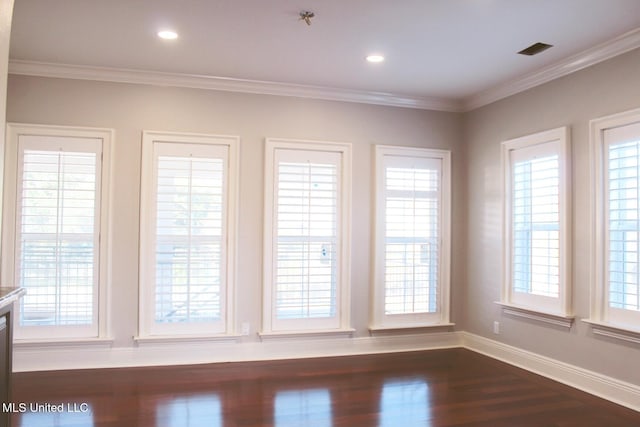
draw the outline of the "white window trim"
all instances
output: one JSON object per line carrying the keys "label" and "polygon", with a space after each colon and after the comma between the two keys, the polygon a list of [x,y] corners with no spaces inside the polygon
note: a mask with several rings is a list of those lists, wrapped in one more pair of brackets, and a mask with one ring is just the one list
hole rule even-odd
{"label": "white window trim", "polygon": [[[550,323],[548,318],[554,318],[562,323],[565,327],[570,327],[574,317],[572,311],[571,254],[571,208],[570,185],[571,170],[570,165],[570,133],[568,127],[562,127],[505,141],[502,144],[502,160],[503,234],[503,275],[500,306],[510,314]],[[527,299],[514,301],[512,281],[512,221],[511,200],[512,196],[511,175],[511,155],[519,150],[529,150],[550,142],[557,142],[558,146],[557,151],[559,162],[559,276],[559,299],[537,295],[532,295]]]}
{"label": "white window trim", "polygon": [[549,313],[537,310],[533,310],[529,308],[500,302],[496,302],[496,304],[500,305],[504,314],[516,317],[522,318],[565,328],[571,328],[576,317],[572,315],[560,315],[553,313]]}
{"label": "white window trim", "polygon": [[154,199],[153,156],[154,143],[159,142],[224,146],[228,149],[227,192],[227,207],[226,242],[223,249],[226,255],[226,286],[224,307],[225,315],[222,321],[224,331],[217,333],[203,331],[196,327],[192,330],[179,330],[172,332],[155,332],[152,326],[154,313],[155,302],[152,297],[155,285],[152,281],[154,265],[146,260],[155,249],[155,231],[141,222],[140,232],[139,299],[139,316],[138,335],[134,339],[140,342],[155,341],[197,341],[219,337],[237,337],[235,330],[236,287],[237,225],[238,186],[239,178],[239,137],[218,135],[154,131],[142,131],[141,185],[140,200],[140,218],[147,218],[156,209],[152,204]]}
{"label": "white window trim", "polygon": [[[372,317],[369,329],[373,331],[382,330],[391,330],[427,327],[439,327],[454,326],[450,321],[450,270],[451,248],[451,152],[446,150],[380,145],[376,145],[374,170],[375,176],[375,223],[373,279]],[[385,156],[416,157],[440,160],[442,165],[441,174],[441,190],[440,229],[441,233],[438,300],[437,304],[438,310],[434,313],[399,315],[384,315],[384,305],[385,285],[383,276],[384,270],[384,198],[380,197],[381,192],[376,189],[384,188],[383,160]]]}
{"label": "white window trim", "polygon": [[640,108],[591,120],[590,125],[591,173],[592,180],[591,205],[591,224],[592,228],[590,258],[591,264],[590,287],[590,317],[582,321],[589,324],[595,334],[637,343],[640,342],[640,324],[617,323],[609,318],[608,297],[608,285],[605,277],[607,269],[606,244],[607,240],[605,222],[607,217],[605,209],[606,169],[604,163],[605,157],[605,131],[619,127],[640,123]]}
{"label": "white window trim", "polygon": [[[266,138],[265,145],[265,180],[263,258],[263,309],[261,337],[302,337],[313,333],[330,334],[335,331],[338,335],[354,332],[350,327],[350,284],[351,234],[351,144],[338,142],[301,140],[295,139]],[[274,226],[275,216],[275,194],[276,150],[288,150],[299,151],[305,150],[332,153],[337,153],[341,155],[341,166],[338,172],[340,177],[339,226],[337,233],[340,248],[338,276],[338,285],[336,314],[338,322],[338,328],[327,329],[324,325],[314,328],[316,322],[308,322],[307,325],[285,330],[274,328],[273,314],[275,293],[273,287],[273,278],[275,261],[273,247],[275,240]],[[299,324],[306,322],[302,319]]]}
{"label": "white window trim", "polygon": [[[97,330],[89,336],[79,337],[65,333],[65,326],[51,327],[51,334],[46,337],[30,338],[19,338],[19,331],[16,335],[16,342],[60,342],[82,338],[86,341],[96,340],[101,342],[108,338],[110,333],[110,323],[108,318],[111,296],[111,259],[112,237],[111,233],[112,209],[111,187],[113,142],[115,133],[113,129],[70,126],[62,126],[16,123],[7,123],[7,143],[5,149],[5,175],[3,205],[11,208],[3,210],[1,279],[3,283],[15,283],[16,225],[16,208],[18,175],[18,140],[21,135],[58,136],[62,137],[95,138],[102,140],[101,182],[100,203],[100,228],[98,269]],[[20,328],[16,321],[16,329]]]}

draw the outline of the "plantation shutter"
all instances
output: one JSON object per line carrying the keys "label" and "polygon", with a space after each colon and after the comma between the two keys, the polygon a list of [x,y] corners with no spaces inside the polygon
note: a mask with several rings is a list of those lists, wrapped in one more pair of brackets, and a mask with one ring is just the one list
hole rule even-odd
{"label": "plantation shutter", "polygon": [[[631,312],[640,312],[640,289],[638,277],[638,267],[640,263],[640,252],[638,248],[640,228],[639,192],[640,188],[640,123],[606,130],[604,134],[606,145],[606,204],[607,230],[608,308],[613,309],[610,315],[613,321],[632,322],[637,316],[628,317]],[[626,311],[627,315],[618,310]]]}
{"label": "plantation shutter", "polygon": [[227,196],[226,192],[227,148],[223,146],[163,143],[155,142],[154,149],[156,177],[155,232],[155,314],[154,319],[156,324],[197,323],[220,322],[224,317],[224,310],[226,274],[225,267],[226,255],[223,250],[226,240],[225,228]]}
{"label": "plantation shutter", "polygon": [[522,156],[517,156],[512,165],[512,224],[513,230],[512,285],[515,292],[546,296],[555,298],[559,297],[560,240],[559,229],[560,220],[559,203],[559,156],[555,154],[549,155],[541,151],[539,146],[533,151],[526,151]]}
{"label": "plantation shutter", "polygon": [[340,249],[338,241],[340,176],[340,153],[288,150],[276,150],[276,164],[274,242],[274,326],[281,320],[306,319],[325,319],[330,324],[337,321],[338,268]]}
{"label": "plantation shutter", "polygon": [[18,285],[27,289],[27,295],[20,300],[19,321],[20,326],[63,326],[76,328],[78,335],[97,335],[97,311],[100,214],[101,139],[39,136],[20,136],[18,144],[18,171],[15,274]]}
{"label": "plantation shutter", "polygon": [[439,265],[440,252],[441,182],[441,162],[436,159],[415,158],[394,156],[384,156],[384,181],[384,315],[431,313],[438,311]]}

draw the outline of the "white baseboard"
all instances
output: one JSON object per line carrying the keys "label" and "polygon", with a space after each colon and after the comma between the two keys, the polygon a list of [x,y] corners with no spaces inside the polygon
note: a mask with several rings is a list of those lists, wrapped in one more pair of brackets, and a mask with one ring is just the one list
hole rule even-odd
{"label": "white baseboard", "polygon": [[640,386],[632,384],[550,358],[476,335],[465,332],[458,332],[464,347],[468,349],[524,369],[613,402],[640,412]]}
{"label": "white baseboard", "polygon": [[461,336],[455,332],[442,332],[406,335],[345,338],[282,339],[259,342],[175,342],[146,344],[134,347],[120,348],[113,347],[109,344],[90,346],[79,344],[64,344],[44,347],[36,346],[14,347],[13,372],[102,368],[176,365],[269,360],[356,355],[461,347]]}

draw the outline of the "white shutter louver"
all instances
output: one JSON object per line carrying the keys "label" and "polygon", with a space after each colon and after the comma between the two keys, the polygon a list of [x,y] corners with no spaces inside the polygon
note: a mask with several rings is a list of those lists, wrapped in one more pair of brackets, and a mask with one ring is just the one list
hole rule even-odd
{"label": "white shutter louver", "polygon": [[437,310],[439,266],[440,168],[402,167],[385,167],[385,220],[384,279],[385,287],[384,310],[386,315],[435,312]]}
{"label": "white shutter louver", "polygon": [[292,319],[334,317],[336,309],[337,193],[337,168],[335,164],[279,162],[278,167],[277,208],[277,237],[275,281],[275,314],[277,319]]}
{"label": "white shutter louver", "polygon": [[638,236],[640,232],[639,210],[640,172],[640,140],[608,145],[608,259],[609,307],[627,310],[640,311],[638,268],[640,262],[638,246]]}
{"label": "white shutter louver", "polygon": [[223,258],[222,247],[225,198],[223,189],[225,180],[224,163],[222,158],[187,157],[160,155],[157,159],[157,182],[155,272],[156,278],[155,301],[155,323],[212,322],[221,320],[223,308],[222,304]]}
{"label": "white shutter louver", "polygon": [[514,162],[512,169],[513,177],[512,212],[513,234],[513,251],[512,270],[514,291],[557,298],[559,294],[559,273],[560,259],[559,246],[560,242],[559,229],[560,220],[559,205],[559,159],[557,154],[527,160]]}
{"label": "white shutter louver", "polygon": [[[16,265],[15,272],[19,285],[27,289],[27,295],[21,300],[19,326],[83,326],[96,324],[96,307],[98,279],[98,229],[100,184],[99,179],[99,159],[100,143],[94,140],[85,141],[88,150],[94,148],[94,152],[66,151],[56,145],[54,150],[31,149],[28,140],[20,144],[20,174],[18,192]],[[35,145],[42,145],[39,140]]]}

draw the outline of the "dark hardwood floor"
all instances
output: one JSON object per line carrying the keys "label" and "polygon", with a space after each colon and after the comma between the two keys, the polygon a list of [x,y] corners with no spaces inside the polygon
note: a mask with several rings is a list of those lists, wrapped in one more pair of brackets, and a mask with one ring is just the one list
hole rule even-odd
{"label": "dark hardwood floor", "polygon": [[16,404],[11,426],[26,427],[60,426],[125,427],[245,427],[268,426],[286,427],[367,426],[396,427],[442,426],[511,427],[595,427],[640,426],[640,414],[560,384],[464,349],[448,349],[431,351],[315,359],[187,366],[18,373],[13,376],[13,400]]}

